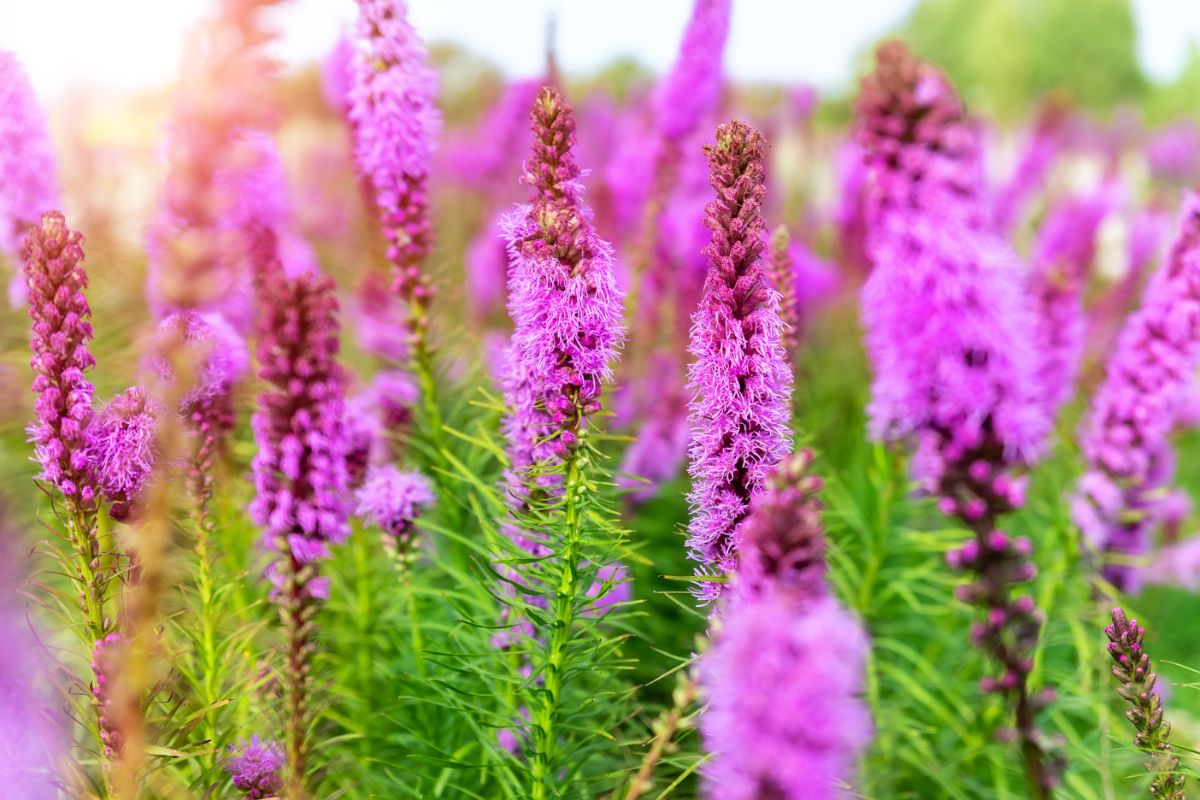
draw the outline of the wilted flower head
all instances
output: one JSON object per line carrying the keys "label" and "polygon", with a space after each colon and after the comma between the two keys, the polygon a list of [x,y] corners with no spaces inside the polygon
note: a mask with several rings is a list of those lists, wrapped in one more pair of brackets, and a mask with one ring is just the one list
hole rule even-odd
{"label": "wilted flower head", "polygon": [[53,149],[45,117],[24,71],[13,53],[0,49],[0,175],[4,175],[3,186],[0,190],[0,252],[13,257],[18,256],[27,228],[37,225],[43,214],[61,206]]}
{"label": "wilted flower head", "polygon": [[255,800],[277,796],[284,784],[283,773],[285,758],[282,747],[278,743],[263,739],[255,733],[249,741],[241,741],[230,748],[230,755],[223,768],[230,774],[234,787],[241,791],[245,797]]}
{"label": "wilted flower head", "polygon": [[679,141],[692,132],[716,106],[722,86],[722,54],[728,34],[732,0],[696,0],[675,64],[657,87],[655,97],[655,118],[660,135],[668,140]]}
{"label": "wilted flower head", "polygon": [[88,346],[93,334],[89,307],[84,291],[89,283],[83,262],[82,235],[69,229],[63,216],[56,212],[43,215],[40,227],[31,229],[24,243],[24,273],[29,292],[29,316],[32,321],[31,366],[36,375],[32,389],[39,395],[35,403],[36,420],[28,430],[42,471],[39,478],[55,486],[64,494],[89,507],[94,501],[96,489],[92,470],[86,455],[83,431],[91,417],[94,387],[84,374],[96,365]]}
{"label": "wilted flower head", "polygon": [[159,459],[156,442],[157,426],[161,413],[155,401],[144,388],[135,385],[112,399],[91,421],[85,431],[86,454],[106,499],[111,503],[110,514],[115,520],[126,521],[135,515],[141,494]]}
{"label": "wilted flower head", "polygon": [[[706,251],[711,264],[700,306],[693,317],[690,350],[694,360],[688,373],[694,396],[691,406],[692,438],[690,453],[693,488],[689,497],[693,510],[687,547],[701,574],[727,574],[735,571],[742,524],[754,496],[762,490],[769,472],[788,451],[792,376],[782,347],[778,292],[772,289],[762,255],[766,246],[761,207],[764,197],[764,142],[760,134],[738,120],[717,128],[715,145],[706,146],[716,198],[707,206],[705,220],[713,235]],[[720,594],[720,583],[705,581],[700,585],[700,596],[710,601]]]}

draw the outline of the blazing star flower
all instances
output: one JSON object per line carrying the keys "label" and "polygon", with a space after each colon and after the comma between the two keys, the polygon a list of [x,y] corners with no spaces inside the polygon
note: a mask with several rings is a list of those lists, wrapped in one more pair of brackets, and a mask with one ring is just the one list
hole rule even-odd
{"label": "blazing star flower", "polygon": [[509,309],[515,326],[512,341],[512,370],[529,378],[530,397],[518,414],[548,416],[550,441],[534,443],[533,461],[565,457],[573,450],[588,416],[598,410],[602,386],[612,380],[612,365],[622,344],[622,296],[614,280],[612,247],[595,233],[581,195],[580,172],[571,150],[574,143],[573,111],[556,89],[544,87],[533,107],[534,157],[527,163],[524,181],[535,188],[534,203],[518,207],[503,223],[510,258]]}
{"label": "blazing star flower", "polygon": [[277,796],[284,785],[282,772],[286,762],[282,747],[278,743],[263,739],[256,734],[248,741],[241,741],[230,748],[230,756],[223,767],[231,776],[234,787],[241,791],[244,797],[253,800]]}
{"label": "blazing star flower", "polygon": [[474,236],[468,246],[465,260],[467,276],[466,286],[468,299],[473,314],[480,319],[484,319],[504,301],[508,263],[507,249],[500,234],[504,214],[498,214],[488,221]]}
{"label": "blazing star flower", "polygon": [[35,406],[36,420],[28,430],[42,471],[38,478],[55,486],[66,496],[88,508],[96,499],[95,478],[86,454],[84,430],[91,418],[94,387],[84,374],[96,365],[87,345],[93,336],[89,307],[84,292],[88,285],[81,234],[70,230],[61,214],[55,212],[43,215],[40,227],[31,229],[24,245],[24,273],[29,292],[29,316],[32,321],[31,366],[36,375],[33,387],[38,396]]}
{"label": "blazing star flower", "polygon": [[1145,157],[1151,173],[1157,179],[1187,186],[1195,181],[1200,163],[1200,131],[1192,120],[1181,120],[1154,133],[1145,146]]}
{"label": "blazing star flower", "polygon": [[323,96],[329,107],[343,117],[348,116],[350,108],[350,94],[353,84],[353,62],[355,50],[353,42],[346,36],[340,36],[321,63],[321,83]]}
{"label": "blazing star flower", "polygon": [[115,397],[94,416],[84,433],[86,445],[85,453],[94,470],[105,497],[111,504],[110,515],[118,521],[129,521],[136,513],[141,494],[153,472],[159,457],[156,446],[156,432],[160,412],[153,399],[144,388],[135,385]]}
{"label": "blazing star flower", "polygon": [[1118,694],[1134,706],[1126,715],[1137,731],[1133,741],[1140,750],[1150,752],[1150,757],[1144,766],[1154,777],[1150,790],[1150,796],[1164,800],[1184,800],[1185,777],[1180,771],[1180,762],[1168,740],[1172,726],[1163,719],[1162,695],[1156,690],[1157,674],[1153,672],[1150,659],[1144,648],[1145,629],[1134,620],[1128,619],[1121,608],[1111,610],[1112,625],[1105,627],[1105,633],[1110,642],[1107,649],[1114,662],[1111,672],[1120,683]]}
{"label": "blazing star flower", "polygon": [[[1200,195],[1190,193],[1185,199],[1180,231],[1165,267],[1155,274],[1144,294],[1142,307],[1126,322],[1107,368],[1105,381],[1094,397],[1080,437],[1088,471],[1080,482],[1073,506],[1074,519],[1097,548],[1127,559],[1146,553],[1164,489],[1170,484],[1174,459],[1169,439],[1181,410],[1186,406],[1196,370],[1200,367]],[[1105,576],[1122,590],[1134,592],[1141,586],[1136,564],[1114,563],[1105,566]]]}
{"label": "blazing star flower", "polygon": [[97,710],[100,736],[106,762],[111,762],[119,758],[123,741],[118,720],[119,712],[112,694],[112,683],[115,677],[117,668],[123,659],[127,644],[119,633],[110,633],[95,643],[92,653],[91,667],[94,677],[92,693]]}
{"label": "blazing star flower", "polygon": [[715,106],[720,96],[722,77],[722,55],[728,33],[732,0],[696,0],[675,64],[657,87],[654,99],[656,124],[660,134],[665,140],[678,141],[688,136]]}
{"label": "blazing star flower", "polygon": [[0,190],[0,252],[12,257],[18,257],[27,228],[38,225],[43,214],[61,206],[56,174],[56,164],[45,115],[38,103],[27,76],[13,53],[0,49],[0,138],[0,175],[4,176],[3,186]]}
{"label": "blazing star flower", "polygon": [[676,363],[663,354],[656,354],[643,378],[643,387],[649,406],[647,416],[637,434],[635,441],[627,448],[620,471],[637,479],[618,478],[618,485],[629,490],[628,499],[635,504],[641,504],[654,496],[660,484],[677,476],[686,458],[691,431],[688,416],[688,399]]}
{"label": "blazing star flower", "polygon": [[1070,197],[1057,201],[1037,233],[1032,258],[1034,269],[1030,289],[1038,313],[1037,346],[1042,358],[1040,374],[1048,417],[1052,417],[1073,392],[1083,353],[1086,321],[1083,305],[1083,294],[1096,249],[1096,237],[1102,222],[1117,203],[1112,187],[1105,187],[1086,197]]}
{"label": "blazing star flower", "polygon": [[449,172],[466,187],[489,194],[503,181],[516,176],[510,173],[512,160],[509,155],[522,145],[527,126],[529,110],[542,84],[535,78],[507,83],[498,98],[494,101],[468,136],[461,136],[446,147],[445,158]]}
{"label": "blazing star flower", "polygon": [[715,757],[703,772],[710,796],[724,800],[758,800],[769,797],[784,800],[832,800],[846,795],[839,790],[853,774],[856,758],[871,739],[872,727],[869,714],[860,697],[869,643],[858,622],[828,596],[800,605],[785,592],[773,591],[732,605],[700,667],[701,681],[709,696],[707,710],[700,722],[706,748]]}
{"label": "blazing star flower", "polygon": [[353,319],[359,345],[364,352],[396,364],[407,362],[409,356],[408,337],[404,320],[404,310],[401,303],[387,289],[386,280],[377,269],[365,273],[359,283],[353,302]]}
{"label": "blazing star flower", "polygon": [[414,471],[402,472],[392,464],[370,468],[356,494],[357,514],[381,528],[385,533],[385,543],[401,558],[408,559],[415,545],[414,540],[415,522],[425,508],[433,504],[436,499],[428,479],[420,473]]}
{"label": "blazing star flower", "polygon": [[1024,503],[1023,483],[1010,473],[1036,457],[1050,425],[1038,380],[1040,365],[1033,339],[1036,324],[1024,291],[1022,270],[1011,251],[988,230],[976,132],[967,122],[953,87],[936,69],[914,58],[903,43],[890,42],[877,49],[877,69],[862,82],[857,137],[870,173],[867,252],[874,266],[862,295],[862,316],[875,375],[871,405],[871,432],[877,439],[916,439],[919,448],[913,465],[939,499],[941,509],[960,518],[974,537],[949,555],[950,566],[970,572],[971,582],[958,587],[958,598],[981,609],[987,622],[974,625],[971,639],[1002,671],[1001,678],[985,677],[983,690],[1007,695],[1015,709],[1016,730],[1029,782],[1048,790],[1056,784],[1064,763],[1049,752],[1033,716],[1051,700],[1048,693],[1033,696],[1027,683],[1043,617],[1029,595],[1013,596],[1013,589],[1034,577],[1028,540],[1014,539],[996,527],[998,517]]}
{"label": "blazing star flower", "polygon": [[158,318],[177,310],[220,311],[243,333],[251,327],[252,311],[250,280],[244,267],[254,245],[230,219],[256,205],[265,210],[278,208],[273,196],[243,193],[237,176],[260,165],[263,134],[248,133],[271,129],[275,109],[269,97],[271,65],[257,47],[271,37],[262,27],[261,11],[278,0],[241,0],[211,21],[188,42],[176,102],[168,121],[165,154],[169,168],[157,209],[147,232],[147,249],[151,260],[146,295]]}
{"label": "blazing star flower", "polygon": [[431,249],[432,229],[427,210],[427,183],[435,140],[441,130],[441,116],[435,104],[437,77],[428,64],[424,47],[408,20],[408,8],[404,0],[361,0],[354,37],[353,84],[350,94],[350,115],[355,141],[355,154],[360,172],[370,180],[389,244],[388,257],[394,267],[395,287],[402,298],[427,304],[429,292],[419,267]]}
{"label": "blazing star flower", "polygon": [[848,268],[858,273],[866,273],[870,263],[866,253],[866,240],[867,230],[865,202],[866,194],[867,171],[862,152],[851,137],[844,142],[836,158],[836,170],[839,193],[833,219],[836,228],[839,260]]}
{"label": "blazing star flower", "polygon": [[992,209],[992,226],[999,234],[1004,235],[1011,231],[1025,209],[1030,199],[1041,187],[1054,166],[1062,148],[1062,132],[1069,110],[1061,101],[1051,100],[1042,107],[1023,145],[1013,172],[1005,183],[996,191]]}
{"label": "blazing star flower", "polygon": [[[694,396],[691,406],[692,439],[690,453],[693,488],[689,496],[693,511],[688,540],[689,557],[698,562],[698,575],[734,573],[742,525],[754,496],[762,489],[768,473],[788,451],[792,377],[781,342],[782,331],[778,294],[771,286],[763,256],[766,245],[761,209],[764,196],[764,142],[761,135],[738,120],[718,127],[715,144],[706,147],[716,199],[709,203],[704,220],[713,234],[706,251],[711,263],[701,304],[693,317],[689,379]],[[705,580],[699,587],[700,597],[709,602],[721,594],[721,584]]]}
{"label": "blazing star flower", "polygon": [[342,372],[336,360],[338,349],[337,305],[332,280],[308,274],[285,279],[278,264],[271,279],[260,282],[260,318],[258,356],[261,379],[270,387],[259,396],[259,410],[251,422],[259,450],[253,462],[256,496],[249,509],[254,522],[265,529],[268,545],[286,554],[301,566],[328,555],[328,544],[343,541],[348,534],[345,503],[347,480],[343,420]]}

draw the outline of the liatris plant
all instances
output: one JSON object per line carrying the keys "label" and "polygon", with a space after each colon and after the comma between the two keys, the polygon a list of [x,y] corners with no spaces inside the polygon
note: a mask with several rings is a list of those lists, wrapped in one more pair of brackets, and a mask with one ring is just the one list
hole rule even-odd
{"label": "liatris plant", "polygon": [[362,484],[356,491],[357,513],[382,529],[385,548],[390,552],[401,569],[409,569],[416,554],[415,522],[423,510],[435,501],[435,496],[427,478],[417,472],[402,472],[391,464],[368,469]]}
{"label": "liatris plant", "polygon": [[143,387],[135,386],[116,396],[93,418],[85,431],[86,455],[96,474],[100,489],[110,504],[109,512],[113,519],[124,522],[135,518],[146,482],[153,472],[158,456],[155,435],[159,413],[153,399]]}
{"label": "liatris plant", "polygon": [[[534,189],[532,203],[517,208],[504,222],[510,258],[509,309],[515,325],[509,355],[506,399],[511,405],[505,428],[510,437],[509,475],[512,541],[504,550],[501,578],[522,591],[507,595],[513,633],[529,629],[530,668],[541,686],[528,689],[528,711],[528,735],[514,738],[526,742],[531,797],[545,799],[561,789],[559,771],[568,767],[570,729],[563,722],[570,710],[565,694],[595,623],[587,619],[586,606],[597,600],[588,596],[595,576],[608,565],[597,563],[597,525],[616,542],[618,537],[604,522],[592,475],[598,455],[590,440],[590,418],[600,410],[600,398],[623,340],[621,294],[614,281],[612,248],[596,234],[581,196],[580,171],[572,151],[575,142],[573,111],[558,90],[547,86],[540,91],[532,109],[533,152],[523,180]],[[611,588],[612,579],[601,582],[601,596]]]}
{"label": "liatris plant", "polygon": [[276,742],[263,739],[256,733],[250,740],[241,742],[230,748],[230,755],[223,768],[230,774],[234,787],[250,800],[275,797],[284,786],[283,774],[285,762],[283,748]]}
{"label": "liatris plant", "polygon": [[408,9],[403,0],[359,0],[359,15],[356,27],[350,112],[355,140],[355,155],[360,171],[371,181],[388,244],[388,257],[393,267],[394,290],[409,304],[409,325],[414,336],[417,359],[424,344],[427,312],[432,290],[421,266],[432,246],[432,231],[428,211],[428,176],[434,144],[441,127],[441,116],[435,104],[437,77],[428,65],[424,47],[408,21]]}
{"label": "liatris plant", "polygon": [[91,666],[94,678],[92,690],[99,726],[99,733],[105,764],[112,764],[120,759],[123,746],[121,724],[122,710],[118,705],[112,686],[114,682],[116,669],[123,659],[127,644],[121,635],[114,632],[97,641],[93,648]]}
{"label": "liatris plant", "polygon": [[46,120],[22,67],[12,52],[0,50],[0,108],[5,109],[0,116],[0,173],[5,176],[4,186],[0,191],[0,252],[12,258],[18,258],[26,230],[38,224],[43,214],[53,210],[61,205],[57,183],[55,160]]}
{"label": "liatris plant", "polygon": [[919,467],[945,512],[961,518],[975,538],[950,555],[950,564],[973,572],[974,581],[960,589],[960,598],[981,608],[987,621],[975,627],[971,639],[1000,667],[1001,677],[984,679],[983,689],[1005,695],[1013,705],[1018,741],[1032,796],[1044,798],[1057,782],[1060,763],[1049,756],[1050,741],[1037,730],[1034,719],[1051,694],[1036,695],[1028,684],[1041,618],[1029,596],[1012,597],[1013,587],[1034,577],[1029,545],[997,529],[998,517],[1023,503],[1023,485],[1012,472],[1035,455],[1049,426],[1036,377],[1039,367],[1031,338],[1033,326],[1014,256],[986,233],[976,137],[951,86],[939,72],[915,59],[903,44],[892,42],[878,48],[876,71],[862,82],[857,135],[874,182],[868,201],[868,252],[874,268],[863,290],[862,314],[875,375],[870,412],[875,437],[919,440]]}
{"label": "liatris plant", "polygon": [[769,797],[784,800],[814,800],[844,796],[858,757],[870,740],[872,726],[868,710],[860,698],[868,641],[858,622],[845,611],[831,595],[825,581],[825,541],[820,519],[820,478],[811,473],[812,453],[804,450],[783,462],[754,502],[744,525],[738,571],[728,606],[715,633],[713,645],[701,658],[701,680],[709,700],[702,722],[705,746],[714,756],[704,772],[711,797],[752,800]]}
{"label": "liatris plant", "polygon": [[[719,577],[735,572],[741,527],[754,496],[762,489],[768,473],[788,451],[792,376],[781,341],[782,329],[778,294],[772,287],[763,256],[766,245],[761,207],[764,197],[764,138],[746,124],[737,120],[717,128],[715,144],[706,146],[716,198],[706,208],[705,221],[713,236],[705,252],[711,264],[700,306],[693,318],[690,351],[695,359],[690,368],[692,440],[690,448],[693,516],[689,527],[688,551],[701,577]],[[721,595],[721,582],[702,579],[697,594],[707,602]]]}
{"label": "liatris plant", "polygon": [[996,191],[992,207],[992,225],[1001,235],[1006,234],[1018,223],[1030,200],[1040,189],[1050,174],[1063,147],[1063,129],[1069,113],[1069,108],[1061,98],[1053,97],[1044,103],[1025,139],[1012,172],[1002,186]]}
{"label": "liatris plant", "polygon": [[795,263],[790,248],[790,236],[786,226],[780,225],[772,233],[770,256],[770,270],[771,285],[779,295],[780,316],[784,326],[782,341],[787,351],[793,355],[798,347],[800,322],[799,315],[799,306],[796,290]]}
{"label": "liatris plant", "polygon": [[1041,380],[1048,415],[1052,418],[1073,393],[1083,354],[1086,325],[1083,304],[1083,294],[1096,249],[1096,236],[1105,217],[1117,204],[1115,187],[1105,185],[1086,197],[1069,197],[1055,204],[1038,231],[1032,255],[1034,269],[1030,289],[1038,314],[1037,344],[1042,354]]}
{"label": "liatris plant", "polygon": [[1163,719],[1162,697],[1156,688],[1157,674],[1153,672],[1149,656],[1143,649],[1145,630],[1134,620],[1128,619],[1122,609],[1114,608],[1111,613],[1112,624],[1104,629],[1110,643],[1107,649],[1114,662],[1111,672],[1120,683],[1117,693],[1134,707],[1125,713],[1137,732],[1133,743],[1151,756],[1144,766],[1154,777],[1150,789],[1150,795],[1161,800],[1183,800],[1184,775],[1179,772],[1180,764],[1168,740],[1172,726]]}
{"label": "liatris plant", "polygon": [[1089,469],[1080,481],[1072,509],[1075,521],[1096,549],[1115,558],[1104,566],[1104,576],[1119,589],[1135,593],[1140,587],[1139,566],[1131,560],[1147,554],[1161,503],[1172,476],[1174,457],[1169,438],[1193,385],[1193,374],[1200,363],[1200,195],[1190,194],[1185,200],[1180,230],[1167,262],[1146,288],[1141,308],[1126,322],[1106,371],[1105,382],[1094,395],[1080,438]]}
{"label": "liatris plant", "polygon": [[282,678],[285,689],[286,752],[292,793],[298,797],[305,792],[312,719],[312,661],[317,646],[315,619],[321,601],[328,596],[328,579],[320,576],[319,562],[330,555],[329,546],[348,537],[345,505],[347,486],[343,408],[343,376],[336,359],[338,351],[337,305],[332,281],[312,273],[286,277],[278,261],[258,279],[260,378],[270,387],[261,394],[252,425],[259,450],[254,460],[256,496],[250,508],[252,519],[264,529],[265,542],[280,555],[268,571],[286,637],[286,652]]}
{"label": "liatris plant", "polygon": [[253,165],[256,158],[255,146],[243,133],[269,128],[274,110],[266,95],[271,65],[257,49],[270,37],[263,31],[261,13],[277,0],[243,0],[222,5],[222,10],[194,33],[185,52],[182,80],[168,124],[166,156],[169,167],[154,220],[147,231],[147,247],[152,263],[146,293],[161,318],[176,310],[228,311],[231,303],[250,293],[242,265],[252,246],[242,231],[228,225],[227,217],[240,200],[263,202],[264,198],[239,196],[240,185],[228,178]]}

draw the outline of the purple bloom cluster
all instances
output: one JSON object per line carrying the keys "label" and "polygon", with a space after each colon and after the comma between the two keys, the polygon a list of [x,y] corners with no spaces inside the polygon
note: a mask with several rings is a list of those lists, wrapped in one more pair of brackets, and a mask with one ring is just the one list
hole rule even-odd
{"label": "purple bloom cluster", "polygon": [[1062,132],[1068,109],[1060,100],[1053,99],[1046,102],[1020,151],[1014,170],[1005,183],[995,193],[991,210],[993,228],[1002,235],[1008,233],[1019,220],[1029,201],[1043,185],[1054,166],[1063,147]]}
{"label": "purple bloom cluster", "polygon": [[1172,478],[1174,456],[1168,439],[1189,397],[1200,360],[1200,195],[1190,194],[1185,198],[1180,230],[1168,260],[1146,289],[1141,308],[1126,322],[1107,367],[1106,380],[1094,396],[1080,438],[1089,469],[1080,482],[1073,506],[1073,517],[1095,548],[1118,556],[1117,562],[1106,565],[1105,574],[1119,589],[1134,592],[1140,587],[1139,569],[1127,560],[1147,553],[1150,534],[1157,522],[1162,492]]}
{"label": "purple bloom cluster", "polygon": [[772,593],[731,608],[718,638],[702,661],[701,679],[711,692],[702,727],[706,748],[716,756],[705,774],[714,796],[727,800],[758,800],[765,797],[786,800],[824,800],[847,796],[838,789],[853,772],[856,756],[870,740],[872,728],[867,709],[856,696],[861,692],[868,642],[858,623],[831,598],[816,600],[799,612],[793,600]]}
{"label": "purple bloom cluster", "polygon": [[384,530],[384,544],[399,558],[406,561],[411,560],[416,544],[414,538],[416,520],[425,508],[434,503],[436,498],[429,481],[423,474],[413,471],[403,472],[390,464],[369,468],[361,486],[356,490],[357,514]]}
{"label": "purple bloom cluster", "polygon": [[532,463],[566,457],[574,448],[587,417],[599,409],[599,394],[612,377],[612,367],[622,343],[622,295],[615,282],[612,247],[596,234],[581,196],[580,171],[571,149],[575,143],[573,111],[556,88],[544,87],[533,105],[534,157],[527,163],[524,181],[535,188],[533,203],[519,207],[503,221],[509,254],[509,309],[514,325],[510,355],[510,396],[514,412],[507,425],[531,450]]}
{"label": "purple bloom cluster", "polygon": [[430,292],[420,268],[432,245],[432,229],[428,215],[427,183],[435,140],[441,130],[441,116],[436,106],[437,76],[428,65],[425,49],[408,20],[408,8],[403,0],[360,0],[354,39],[356,50],[353,62],[353,85],[350,92],[350,115],[355,141],[355,154],[359,169],[371,182],[389,244],[388,257],[395,269],[395,287],[401,297],[427,304]]}
{"label": "purple bloom cluster", "polygon": [[687,137],[714,107],[719,99],[722,83],[721,57],[728,34],[732,0],[696,0],[675,64],[657,88],[654,99],[656,124],[660,135],[667,141],[677,142]]}
{"label": "purple bloom cluster", "polygon": [[873,182],[868,201],[868,253],[874,268],[863,290],[862,314],[875,375],[871,408],[872,432],[878,438],[918,440],[916,467],[939,498],[942,511],[960,517],[975,537],[949,557],[951,565],[971,572],[972,582],[959,587],[959,598],[982,609],[986,622],[975,626],[971,639],[1002,671],[1001,678],[985,678],[984,689],[1005,694],[1011,700],[1026,776],[1037,797],[1056,784],[1063,765],[1034,722],[1051,695],[1031,693],[1028,678],[1042,618],[1029,596],[1011,597],[1012,588],[1034,577],[1029,544],[996,529],[997,517],[1024,504],[1024,485],[1010,471],[1036,455],[1050,425],[1038,378],[1041,367],[1034,345],[1035,323],[1019,265],[1009,249],[986,230],[977,138],[950,83],[933,67],[917,60],[902,43],[890,42],[877,49],[877,70],[863,81],[857,134]]}
{"label": "purple bloom cluster", "polygon": [[45,117],[26,75],[14,54],[0,49],[0,108],[5,110],[0,116],[0,175],[4,175],[4,184],[0,192],[0,252],[13,256],[18,255],[27,229],[38,224],[44,213],[49,212],[61,205],[57,183],[55,159]]}
{"label": "purple bloom cluster", "polygon": [[160,457],[156,439],[160,410],[148,392],[140,386],[134,386],[117,395],[95,415],[85,431],[85,453],[105,497],[110,502],[110,516],[119,521],[129,521],[136,516],[141,495]]}
{"label": "purple bloom cluster", "polygon": [[1152,175],[1161,180],[1186,185],[1193,184],[1200,169],[1200,131],[1192,120],[1182,120],[1156,132],[1145,144],[1145,156]]}
{"label": "purple bloom cluster", "polygon": [[708,694],[708,707],[701,724],[706,749],[714,755],[704,773],[711,797],[752,800],[766,797],[794,800],[844,797],[857,759],[873,733],[867,706],[860,698],[869,642],[859,623],[830,596],[825,581],[825,540],[820,518],[820,478],[811,473],[812,453],[802,450],[783,462],[754,502],[745,523],[735,588],[711,648],[701,659],[701,681]]}
{"label": "purple bloom cluster", "polygon": [[277,796],[284,785],[283,770],[286,763],[282,747],[276,742],[263,739],[256,734],[247,741],[243,741],[230,748],[230,755],[223,768],[230,774],[234,787],[241,791],[244,797],[253,800],[259,800]]}
{"label": "purple bloom cluster", "polygon": [[[903,44],[892,42],[879,47],[877,70],[863,82],[858,135],[873,180],[868,249],[874,268],[863,290],[862,315],[875,375],[870,411],[872,435],[881,438],[919,437],[930,478],[943,483],[943,494],[965,510],[989,499],[952,478],[956,463],[983,473],[992,450],[997,469],[1035,456],[1050,425],[1040,400],[1039,363],[1033,341],[1035,321],[1022,281],[1022,268],[1009,248],[983,230],[977,143],[953,89],[938,71],[912,57]],[[1018,499],[1006,479],[985,492],[1010,506]]]}
{"label": "purple bloom cluster", "polygon": [[1083,305],[1083,296],[1096,247],[1096,238],[1101,224],[1118,203],[1113,187],[1106,186],[1085,197],[1068,197],[1056,203],[1039,230],[1032,252],[1033,272],[1030,288],[1038,319],[1036,342],[1042,360],[1040,375],[1047,415],[1052,418],[1073,392],[1083,353],[1086,324]]}
{"label": "purple bloom cluster", "polygon": [[771,284],[779,296],[780,317],[784,325],[783,332],[783,342],[788,352],[794,352],[799,342],[799,305],[796,290],[795,262],[790,246],[790,235],[786,226],[780,225],[772,233],[770,257],[770,273]]}
{"label": "purple bloom cluster", "polygon": [[82,235],[69,229],[62,214],[54,212],[43,215],[40,227],[31,229],[24,245],[24,271],[29,297],[28,312],[33,324],[31,366],[36,376],[33,387],[38,396],[35,405],[36,421],[30,426],[30,437],[42,470],[39,478],[57,487],[65,496],[87,508],[94,504],[97,492],[92,467],[87,458],[84,431],[92,416],[94,387],[84,374],[96,365],[88,346],[93,334],[90,318],[90,310],[84,291],[89,283],[83,262]]}
{"label": "purple bloom cluster", "polygon": [[[272,276],[258,285],[260,310],[258,356],[261,378],[270,388],[259,395],[259,408],[252,423],[258,450],[253,463],[257,496],[249,509],[254,522],[265,529],[267,544],[289,556],[297,570],[329,554],[328,545],[344,540],[348,533],[346,514],[347,479],[343,411],[343,375],[337,363],[338,343],[337,303],[332,280],[311,274],[286,278],[277,264]],[[321,596],[323,584],[311,584],[300,576],[275,572],[276,580],[298,580],[297,589]]]}
{"label": "purple bloom cluster", "polygon": [[[764,197],[764,141],[760,134],[738,120],[718,127],[715,144],[706,146],[716,198],[706,207],[705,222],[713,234],[705,253],[711,261],[703,297],[693,318],[690,351],[694,359],[688,374],[694,397],[691,406],[690,472],[694,483],[689,499],[693,509],[688,542],[689,556],[699,563],[698,574],[728,574],[735,571],[741,526],[755,494],[762,489],[768,473],[788,452],[792,376],[781,341],[783,325],[779,315],[779,295],[771,286],[763,256],[766,244],[761,208]],[[721,594],[721,583],[703,580],[698,592],[706,602]]]}
{"label": "purple bloom cluster", "polygon": [[1113,660],[1112,674],[1121,683],[1117,693],[1134,707],[1125,713],[1137,732],[1133,741],[1138,748],[1151,754],[1144,767],[1155,776],[1148,794],[1157,800],[1184,800],[1185,775],[1180,772],[1180,763],[1168,740],[1172,726],[1163,719],[1162,696],[1156,686],[1158,675],[1153,672],[1150,659],[1144,648],[1145,629],[1134,620],[1128,619],[1122,609],[1114,608],[1111,612],[1112,624],[1104,629],[1110,643],[1107,649]]}
{"label": "purple bloom cluster", "polygon": [[126,643],[121,635],[114,632],[107,635],[95,643],[92,653],[91,667],[94,678],[92,693],[97,712],[99,731],[105,760],[110,763],[120,757],[123,739],[121,734],[119,722],[120,711],[117,707],[113,694],[112,684],[118,674],[118,670],[126,649]]}

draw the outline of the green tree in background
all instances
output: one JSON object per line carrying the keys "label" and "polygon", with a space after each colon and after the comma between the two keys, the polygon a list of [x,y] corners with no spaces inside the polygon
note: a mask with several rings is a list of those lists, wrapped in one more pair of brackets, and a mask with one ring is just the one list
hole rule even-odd
{"label": "green tree in background", "polygon": [[1139,102],[1148,86],[1136,58],[1136,28],[1129,0],[921,0],[897,32],[921,55],[935,61],[948,71],[967,98],[1003,120],[1025,116],[1035,98],[1051,90],[1065,89],[1080,107],[1098,111],[1106,110],[1123,101]]}

